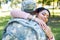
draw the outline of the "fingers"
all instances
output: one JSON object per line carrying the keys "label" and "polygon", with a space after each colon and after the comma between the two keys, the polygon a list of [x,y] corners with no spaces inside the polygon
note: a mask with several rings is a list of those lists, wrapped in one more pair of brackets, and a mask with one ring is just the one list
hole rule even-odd
{"label": "fingers", "polygon": [[41,26],[43,30],[45,30],[47,25],[42,21],[41,21],[39,25]]}

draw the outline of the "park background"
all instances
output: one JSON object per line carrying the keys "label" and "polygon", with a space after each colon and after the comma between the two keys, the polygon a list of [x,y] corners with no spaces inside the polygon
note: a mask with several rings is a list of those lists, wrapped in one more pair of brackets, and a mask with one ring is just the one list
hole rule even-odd
{"label": "park background", "polygon": [[[38,5],[37,7],[44,7],[50,10],[51,14],[50,18],[49,19],[48,25],[50,26],[52,31],[54,35],[56,40],[60,40],[60,0],[36,0]],[[3,31],[9,20],[11,19],[10,12],[12,9],[21,9],[21,4],[22,0],[0,0],[0,40],[2,40]]]}

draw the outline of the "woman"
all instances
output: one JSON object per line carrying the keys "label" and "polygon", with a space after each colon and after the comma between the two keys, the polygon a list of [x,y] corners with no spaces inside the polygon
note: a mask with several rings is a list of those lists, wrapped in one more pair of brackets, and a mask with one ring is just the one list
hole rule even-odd
{"label": "woman", "polygon": [[[37,8],[35,11],[36,14],[38,18],[42,20],[46,23],[48,22],[48,17],[49,19],[50,14],[49,10],[42,7],[41,8]],[[49,39],[50,40],[54,40],[53,35],[50,28],[47,26],[46,27],[42,26],[42,27]]]}
{"label": "woman", "polygon": [[50,14],[49,10],[42,7],[41,8],[37,8],[34,12],[34,15],[38,16],[36,18],[31,15],[31,14],[23,12],[19,10],[15,10],[11,11],[11,16],[13,17],[17,17],[27,19],[31,19],[34,18],[32,19],[38,22],[41,27],[42,25],[42,28],[45,32],[48,38],[48,40],[55,40],[54,37],[54,36],[51,31],[51,30],[46,24],[48,20],[48,18],[50,15]]}

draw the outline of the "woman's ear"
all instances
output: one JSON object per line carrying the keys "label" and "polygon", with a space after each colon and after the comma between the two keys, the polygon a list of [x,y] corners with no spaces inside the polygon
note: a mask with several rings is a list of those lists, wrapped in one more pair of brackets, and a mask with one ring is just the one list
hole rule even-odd
{"label": "woman's ear", "polygon": [[40,14],[36,13],[36,17],[38,17],[38,15]]}

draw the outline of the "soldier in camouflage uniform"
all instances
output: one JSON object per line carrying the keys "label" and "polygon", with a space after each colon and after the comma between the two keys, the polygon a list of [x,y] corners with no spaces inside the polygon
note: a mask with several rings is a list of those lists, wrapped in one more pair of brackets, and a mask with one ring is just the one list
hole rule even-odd
{"label": "soldier in camouflage uniform", "polygon": [[[47,39],[45,34],[41,27],[40,27],[36,21],[32,20],[25,19],[19,18],[14,18],[10,20],[7,25],[4,31],[3,37],[2,40],[46,40]],[[31,13],[33,10],[34,12],[34,10],[36,7],[36,3],[32,0],[23,0],[22,5],[22,10],[26,12]]]}

